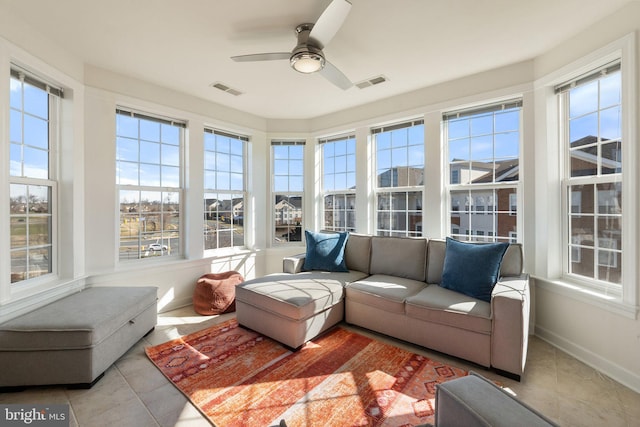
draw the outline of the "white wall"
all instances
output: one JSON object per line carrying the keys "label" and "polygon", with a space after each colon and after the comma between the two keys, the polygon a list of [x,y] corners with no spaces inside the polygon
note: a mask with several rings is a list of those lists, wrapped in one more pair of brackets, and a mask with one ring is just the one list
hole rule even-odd
{"label": "white wall", "polygon": [[[87,285],[115,286],[130,285],[150,285],[158,287],[159,310],[163,311],[190,304],[196,279],[206,273],[237,270],[247,279],[262,273],[264,251],[253,250],[264,247],[264,238],[253,231],[247,233],[248,250],[230,250],[226,253],[205,254],[202,247],[203,214],[202,209],[203,175],[203,134],[205,125],[250,136],[252,141],[248,153],[255,174],[264,175],[264,159],[265,133],[259,129],[248,127],[243,124],[263,126],[263,120],[249,115],[231,123],[217,118],[221,116],[235,120],[239,112],[216,105],[209,105],[201,100],[160,88],[103,70],[87,67],[86,79],[96,85],[87,86],[85,100],[85,173],[86,253]],[[165,259],[125,262],[118,261],[119,205],[115,183],[115,112],[117,107],[125,107],[186,121],[188,125],[185,147],[185,186],[183,218],[184,224],[183,240],[186,245],[183,249],[184,259],[169,261]],[[266,203],[266,189],[259,187],[264,180],[261,176],[251,184],[259,191],[253,191],[247,206],[249,210]],[[261,227],[262,218],[253,215],[254,226]]]}
{"label": "white wall", "polygon": [[[538,182],[550,154],[544,144],[544,111],[539,104],[544,100],[533,88],[536,80],[630,32],[640,30],[640,2],[635,2],[581,34],[535,59],[531,60],[310,120],[267,120],[100,69],[84,65],[59,46],[51,46],[48,40],[4,15],[0,17],[0,33],[9,48],[0,43],[0,60],[4,70],[15,52],[26,51],[25,59],[33,65],[46,64],[47,71],[64,74],[86,85],[78,88],[79,121],[73,124],[74,144],[74,173],[69,184],[74,193],[72,229],[81,228],[69,243],[76,257],[68,268],[70,278],[92,285],[159,285],[160,307],[165,310],[189,303],[195,279],[203,273],[235,269],[249,277],[280,270],[282,256],[300,252],[301,246],[270,249],[269,214],[269,139],[280,135],[296,135],[307,138],[343,131],[355,131],[359,145],[367,141],[369,127],[404,118],[420,116],[425,119],[427,179],[438,184],[425,189],[425,207],[430,206],[425,232],[430,238],[444,234],[442,186],[444,162],[440,145],[439,121],[442,110],[517,95],[524,97],[523,195],[526,269],[537,277],[535,312],[537,334],[635,389],[640,390],[640,322],[594,303],[558,290],[548,278],[544,251],[549,239],[546,220],[549,214],[545,207],[548,188]],[[196,237],[202,228],[198,197],[188,195],[187,220],[188,245],[185,249],[188,259],[167,263],[144,263],[137,265],[123,265],[117,262],[118,205],[115,188],[115,105],[125,105],[187,120],[191,127],[186,162],[200,163],[199,133],[204,124],[251,135],[249,208],[252,218],[248,233],[249,250],[205,258]],[[358,176],[358,222],[371,218],[366,208],[371,196],[366,177]],[[190,168],[187,185],[193,195],[202,181],[198,168]],[[368,162],[366,147],[358,150],[358,162]],[[305,165],[313,169],[316,163],[312,154]],[[0,288],[0,298],[8,287],[4,283]],[[75,163],[84,158],[81,167]],[[3,120],[7,113],[1,109]]]}
{"label": "white wall", "polygon": [[[626,311],[580,293],[567,291],[552,280],[557,273],[546,255],[553,252],[560,232],[560,224],[550,215],[554,212],[549,209],[550,200],[559,200],[559,188],[549,176],[557,176],[558,172],[547,167],[557,161],[557,154],[544,145],[548,137],[545,124],[554,118],[546,116],[544,88],[537,88],[536,93],[536,142],[535,163],[536,171],[535,208],[535,267],[529,271],[536,276],[536,334],[589,364],[600,369],[615,379],[640,392],[640,322],[637,318],[637,300]],[[534,66],[536,80],[543,80],[549,75],[630,34],[635,40],[636,73],[634,77],[636,103],[640,99],[637,62],[640,57],[640,44],[637,39],[637,33],[640,29],[640,2],[634,2],[590,28],[535,59]],[[640,110],[637,105],[628,106],[635,109],[636,137],[632,143],[637,144],[637,125],[640,121]],[[624,183],[637,193],[638,182]],[[637,235],[624,234],[636,243],[639,239]],[[640,161],[636,154],[634,164],[636,168]],[[639,284],[635,284],[636,296]],[[637,229],[638,218],[634,218]]]}

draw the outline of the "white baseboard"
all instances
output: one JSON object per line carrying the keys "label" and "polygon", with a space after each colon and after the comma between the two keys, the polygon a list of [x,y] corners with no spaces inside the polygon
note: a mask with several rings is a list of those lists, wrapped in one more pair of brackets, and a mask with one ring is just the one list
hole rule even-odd
{"label": "white baseboard", "polygon": [[601,372],[614,380],[639,393],[640,393],[640,375],[616,364],[591,351],[568,340],[540,326],[536,326],[535,331],[535,335],[547,342],[572,356],[591,367]]}
{"label": "white baseboard", "polygon": [[188,297],[184,297],[186,298],[179,299],[175,299],[173,300],[165,306],[160,309],[159,308],[159,313],[166,313],[166,312],[181,308],[192,305],[193,303],[193,299]]}

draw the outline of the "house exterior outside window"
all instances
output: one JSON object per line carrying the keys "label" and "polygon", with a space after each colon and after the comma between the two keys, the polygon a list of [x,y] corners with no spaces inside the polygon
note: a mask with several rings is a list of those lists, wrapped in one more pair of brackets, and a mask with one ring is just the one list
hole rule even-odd
{"label": "house exterior outside window", "polygon": [[518,220],[518,197],[520,182],[521,107],[523,103],[520,99],[448,112],[443,116],[450,180],[447,184],[449,199],[449,213],[450,235],[461,240],[515,242],[517,238]]}
{"label": "house exterior outside window", "polygon": [[356,227],[355,221],[356,215],[355,211],[356,199],[356,142],[354,134],[320,140],[322,152],[322,173],[323,207],[323,229],[337,231],[355,231]]}
{"label": "house exterior outside window", "polygon": [[279,244],[290,242],[301,242],[303,233],[304,153],[305,141],[297,140],[275,140],[271,142],[272,156],[272,184],[273,206],[273,244]]}
{"label": "house exterior outside window", "polygon": [[205,129],[204,136],[204,226],[203,237],[205,250],[222,248],[241,247],[245,245],[244,221],[245,203],[245,157],[247,137],[213,129]]}
{"label": "house exterior outside window", "polygon": [[173,256],[180,256],[182,243],[181,205],[182,201],[182,154],[185,122],[122,109],[117,109],[116,114],[116,182],[118,190],[120,214],[119,245],[119,257],[121,261]]}
{"label": "house exterior outside window", "polygon": [[9,132],[10,136],[9,163],[9,192],[10,232],[11,283],[17,283],[56,273],[57,246],[56,241],[57,205],[57,175],[55,167],[55,153],[58,145],[59,107],[62,91],[19,69],[12,68],[10,79],[10,113]]}
{"label": "house exterior outside window", "polygon": [[422,212],[424,177],[424,120],[414,120],[397,124],[372,129],[371,134],[374,142],[376,182],[375,188],[376,202],[376,234],[383,236],[403,236],[413,237],[422,236]]}
{"label": "house exterior outside window", "polygon": [[566,224],[565,249],[567,261],[564,268],[567,277],[589,282],[594,287],[620,293],[622,288],[623,268],[624,211],[623,186],[626,185],[623,164],[625,142],[622,135],[622,83],[620,62],[616,61],[594,70],[590,73],[555,87],[560,103],[560,121],[562,125],[562,144],[566,157],[562,186],[566,202],[563,209]]}

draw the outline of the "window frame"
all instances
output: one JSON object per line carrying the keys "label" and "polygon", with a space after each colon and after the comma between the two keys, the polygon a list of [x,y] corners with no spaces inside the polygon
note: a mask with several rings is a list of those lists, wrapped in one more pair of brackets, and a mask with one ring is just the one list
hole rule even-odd
{"label": "window frame", "polygon": [[[116,175],[116,193],[119,224],[117,228],[116,251],[116,259],[118,263],[133,264],[157,259],[161,262],[168,262],[184,256],[185,238],[184,216],[185,212],[184,166],[186,131],[187,125],[186,121],[118,105],[115,110],[116,120],[114,124],[116,151],[118,151],[118,139],[126,136],[118,134],[118,115],[127,116],[138,120],[138,137],[128,139],[135,139],[137,143],[138,156],[141,150],[141,143],[146,141],[140,135],[141,120],[159,124],[161,128],[165,125],[179,128],[179,132],[177,148],[178,160],[178,166],[162,163],[162,155],[161,153],[157,165],[160,171],[159,178],[161,182],[157,185],[143,184],[138,180],[137,184],[120,183],[120,176],[117,172],[120,166],[120,162],[136,163],[139,169],[138,178],[141,174],[140,169],[141,164],[149,164],[156,165],[156,163],[142,162],[139,156],[137,161],[123,160],[116,155],[115,161]],[[174,210],[165,210],[165,206],[171,209],[172,204],[170,198],[173,193],[178,195],[177,211],[178,217],[177,223],[178,227],[177,245],[171,246],[172,238],[165,228],[160,229],[160,240],[154,243],[159,244],[160,250],[152,249],[149,244],[143,244],[142,233],[148,233],[147,231],[141,232],[139,226],[137,239],[138,243],[137,256],[122,257],[121,227],[123,223],[122,196],[123,192],[137,193],[141,196],[137,202],[140,206],[142,202],[143,193],[156,193],[160,195],[160,223],[164,225],[164,218],[168,215],[175,215]],[[163,166],[170,167],[177,167],[178,188],[164,184],[162,170]],[[160,144],[159,148],[161,152],[164,143],[159,136],[159,141],[148,141]],[[165,231],[168,236],[165,242]],[[139,212],[137,218],[142,219]],[[175,144],[165,143],[174,147]],[[137,215],[129,215],[133,218]]]}
{"label": "window frame", "polygon": [[[247,157],[249,138],[248,136],[225,131],[210,127],[205,127],[203,133],[205,140],[207,134],[239,141],[241,144],[241,154],[234,153],[231,146],[229,152],[230,171],[222,171],[225,175],[229,174],[229,189],[212,188],[207,186],[207,171],[218,174],[217,165],[217,159],[212,169],[207,167],[207,153],[213,153],[217,156],[220,151],[214,150],[207,150],[206,140],[203,146],[203,152],[204,156],[203,165],[204,176],[203,181],[203,248],[204,252],[213,251],[235,250],[239,249],[246,248],[247,234],[244,229],[247,199]],[[220,200],[219,195],[229,195],[232,202],[237,198],[233,196],[241,196],[242,210],[241,220],[236,217],[233,202],[230,206],[230,211],[224,212],[231,212],[231,217],[228,223],[232,237],[230,240],[230,246],[220,246],[219,234],[216,232],[216,247],[208,248],[206,244],[208,232],[207,216],[212,214],[207,207],[207,195],[217,195],[216,199]],[[241,186],[240,190],[232,189],[232,175],[237,173],[231,169],[234,157],[241,157],[242,171]],[[235,240],[234,235],[239,226],[242,226],[242,244],[234,244]],[[219,212],[215,212],[219,223]],[[222,222],[227,223],[224,217]],[[220,153],[224,155],[228,153]]]}
{"label": "window frame", "polygon": [[[631,247],[624,237],[627,229],[638,211],[626,199],[630,193],[624,189],[633,185],[624,182],[630,182],[628,170],[631,160],[627,158],[635,155],[631,149],[632,143],[626,140],[625,131],[625,122],[630,119],[625,109],[625,82],[621,57],[614,59],[603,60],[581,70],[580,74],[566,79],[561,83],[555,85],[554,94],[557,100],[558,110],[559,145],[561,149],[561,164],[560,191],[562,199],[560,210],[562,221],[562,236],[560,241],[562,257],[561,278],[582,288],[623,300],[625,293],[625,280],[632,268],[624,267],[631,262],[635,259],[625,254],[625,248]],[[601,174],[601,156],[597,155],[597,170],[595,175],[579,176],[572,176],[571,153],[569,129],[569,91],[574,87],[580,87],[581,83],[588,84],[594,81],[599,81],[604,77],[610,76],[612,72],[620,74],[620,144],[623,155],[621,173]],[[601,237],[595,239],[591,248],[594,252],[593,278],[573,272],[571,266],[574,260],[583,261],[583,246],[571,236],[571,219],[583,216],[574,214],[574,198],[576,191],[571,191],[574,187],[592,186],[594,190],[593,212],[594,224],[602,214],[598,208],[598,186],[603,184],[622,185],[621,195],[622,199],[621,228],[621,247],[615,250],[615,268],[621,261],[620,284],[599,279],[600,260],[602,254],[599,250]],[[601,109],[599,103],[601,93],[598,89],[598,107],[595,112],[599,120]],[[599,133],[594,144],[599,154],[601,141]],[[580,196],[580,204],[583,204],[582,192]],[[611,70],[613,66],[615,69],[607,74],[605,70]],[[598,122],[598,134],[601,128]]]}
{"label": "window frame", "polygon": [[[33,246],[37,247],[48,248],[49,256],[47,272],[29,278],[30,264],[28,255],[26,267],[26,278],[14,280],[13,262],[10,254],[9,261],[9,267],[10,275],[9,286],[12,291],[29,288],[33,285],[44,283],[57,279],[59,275],[58,202],[58,173],[57,162],[60,142],[60,129],[61,101],[63,97],[63,90],[55,85],[12,63],[10,67],[10,80],[20,81],[21,99],[24,104],[25,84],[44,92],[47,97],[47,118],[36,116],[26,111],[23,103],[19,110],[10,104],[8,110],[18,112],[21,125],[19,146],[21,155],[20,166],[20,174],[11,174],[11,153],[8,157],[9,165],[7,169],[9,197],[11,201],[11,187],[16,186],[25,186],[27,190],[31,187],[43,187],[47,189],[47,204],[48,212],[34,215],[36,217],[47,218],[49,243],[30,245],[28,241],[22,246],[17,249],[13,248],[9,238],[9,253],[26,250],[28,254]],[[23,155],[25,145],[24,122],[25,116],[32,116],[47,123],[47,145],[46,150],[47,156],[47,177],[24,176],[25,161]],[[11,226],[12,218],[23,218],[28,230],[30,223],[29,219],[32,215],[28,211],[23,216],[9,211],[8,215],[9,237],[12,233]],[[10,136],[9,141],[9,152],[16,143]]]}
{"label": "window frame", "polygon": [[[271,233],[270,246],[300,245],[304,243],[304,232],[306,214],[305,205],[305,200],[306,152],[306,139],[272,139],[270,143],[270,157],[271,179],[270,187],[271,203]],[[291,233],[287,233],[290,237],[284,240],[277,240],[280,233],[276,231],[278,218],[276,210],[278,204],[284,200],[285,197],[287,201],[293,198],[299,198],[300,202],[300,209],[293,211],[286,210],[287,221],[296,219],[295,212],[299,210],[301,217],[298,225],[293,224],[293,241],[291,238]],[[302,175],[294,175],[290,174],[282,175],[277,174],[276,160],[283,160],[276,158],[275,147],[301,147],[302,156],[301,159],[293,159],[289,156],[285,159],[289,162],[293,160],[301,162],[302,170]],[[282,191],[276,189],[276,179],[281,176],[287,176],[287,191]],[[301,191],[290,190],[291,183],[291,176],[298,176],[301,180]],[[283,225],[290,230],[291,224],[287,223]],[[279,196],[284,196],[279,202],[275,202]],[[291,166],[288,164],[287,169]]]}
{"label": "window frame", "polygon": [[[372,168],[374,180],[372,184],[373,192],[373,224],[374,234],[380,236],[411,237],[423,237],[424,214],[423,210],[425,193],[424,189],[425,169],[426,160],[424,156],[426,143],[425,136],[425,122],[423,118],[413,118],[381,126],[373,127],[370,130],[372,149]],[[421,143],[417,144],[410,143],[408,134],[406,143],[396,146],[392,141],[390,147],[379,149],[379,135],[388,134],[390,138],[394,131],[405,129],[409,130],[417,126],[421,128]],[[392,151],[399,147],[406,151],[407,165],[396,165],[390,157],[390,167],[378,168],[382,150],[389,151],[392,157]],[[409,165],[409,151],[413,147],[419,147],[422,158],[422,165]],[[398,181],[397,174],[400,168],[407,168],[407,185],[392,185],[394,181]],[[422,177],[422,183],[410,185],[410,168],[418,170]],[[388,187],[380,185],[381,175],[387,171],[390,176],[391,183]],[[404,230],[394,226],[394,219],[404,212]],[[380,220],[381,216],[389,218],[385,229]],[[400,201],[401,209],[395,209],[394,201]],[[409,207],[413,204],[413,209]]]}
{"label": "window frame", "polygon": [[[356,154],[357,150],[355,133],[341,135],[318,139],[318,144],[320,145],[321,159],[321,180],[322,184],[320,194],[320,210],[321,214],[322,228],[326,230],[343,232],[345,231],[356,232],[356,187],[357,169]],[[347,184],[349,182],[348,175],[353,173],[353,187],[334,188],[329,190],[326,189],[326,178],[328,174],[326,170],[327,164],[326,165],[327,156],[324,149],[330,144],[334,145],[333,149],[335,150],[335,144],[343,142],[346,144],[344,168],[339,171],[335,171],[335,159],[340,156],[334,153],[332,157],[334,160],[334,170],[331,175],[340,173],[346,175],[345,180]],[[328,212],[327,205],[327,198],[330,197],[335,201],[338,197],[344,201],[344,207],[339,209],[332,209]],[[339,216],[344,226],[336,226],[336,216]],[[349,157],[353,156],[353,171],[349,166]],[[332,220],[329,226],[327,217],[331,214]],[[353,225],[349,227],[349,216],[351,216]],[[351,143],[353,147],[353,152],[348,151]],[[353,202],[352,206],[348,206],[349,199]]]}
{"label": "window frame", "polygon": [[[449,180],[444,182],[446,202],[445,219],[447,235],[457,239],[471,241],[512,242],[514,232],[516,236],[522,235],[521,231],[523,216],[521,197],[523,186],[522,182],[523,130],[523,97],[519,95],[497,100],[480,102],[473,105],[450,109],[443,112],[442,127],[446,169]],[[462,175],[459,168],[463,167],[465,161],[470,167],[474,162],[471,153],[471,133],[469,133],[469,159],[453,163],[450,159],[449,123],[453,120],[492,115],[492,132],[483,136],[491,135],[493,145],[491,163],[503,160],[509,161],[510,158],[497,157],[495,153],[495,135],[506,133],[514,133],[513,129],[503,132],[496,132],[495,127],[495,114],[509,111],[518,110],[518,164],[515,168],[518,174],[518,181],[498,181],[495,172],[491,182],[475,183],[471,182],[465,183],[462,179],[458,179],[456,183],[451,182],[453,175],[452,171],[458,171],[458,178]],[[486,223],[490,217],[492,224],[492,230],[483,230],[483,234],[473,234],[473,224],[469,218],[470,229],[463,230],[460,223],[454,224],[451,218],[459,218],[463,215],[476,216],[479,221]],[[457,210],[453,209],[454,203],[457,199],[453,197],[453,193],[458,193],[474,203],[478,198],[482,197],[486,200],[482,210],[473,209],[466,203]],[[509,229],[506,236],[498,235],[499,218],[504,217],[516,217],[515,232]],[[499,209],[500,203],[500,197],[503,192],[507,194],[506,209]],[[514,197],[516,201],[516,213],[513,212],[512,203]],[[455,227],[459,230],[457,234],[453,233]]]}
{"label": "window frame", "polygon": [[[535,247],[539,266],[534,274],[538,277],[537,285],[550,291],[599,308],[629,319],[638,319],[639,309],[637,300],[639,291],[637,287],[638,271],[633,262],[626,262],[623,273],[622,295],[608,293],[593,286],[588,282],[568,277],[563,274],[566,263],[563,236],[567,233],[562,211],[567,201],[561,185],[564,151],[559,149],[561,127],[558,100],[554,90],[557,86],[586,74],[597,68],[617,60],[621,60],[622,80],[622,139],[628,143],[624,147],[623,168],[628,182],[637,183],[638,148],[630,141],[636,141],[638,133],[637,114],[637,96],[636,33],[630,33],[534,81],[537,102],[543,111],[537,124],[543,144],[542,154],[549,163],[543,167],[537,161],[536,170],[547,180],[543,182],[547,189],[549,198],[542,201],[543,216],[536,216],[536,227],[545,227],[553,232]],[[625,185],[623,189],[623,198],[630,208],[623,207],[624,212],[629,212],[623,225],[626,235],[631,237],[623,241],[623,253],[632,260],[637,259],[639,249],[634,242],[639,240],[639,227],[633,219],[640,213],[637,208],[638,198],[633,185]]]}

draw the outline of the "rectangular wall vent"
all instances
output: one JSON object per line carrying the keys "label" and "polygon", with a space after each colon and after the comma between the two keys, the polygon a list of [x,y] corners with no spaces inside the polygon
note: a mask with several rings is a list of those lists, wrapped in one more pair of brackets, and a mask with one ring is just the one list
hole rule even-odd
{"label": "rectangular wall vent", "polygon": [[358,88],[362,89],[375,85],[385,82],[388,80],[386,77],[381,75],[381,76],[374,77],[355,84]]}
{"label": "rectangular wall vent", "polygon": [[222,83],[218,82],[214,83],[213,82],[210,86],[220,90],[231,94],[235,96],[238,96],[242,94],[242,92],[238,90],[232,88]]}

